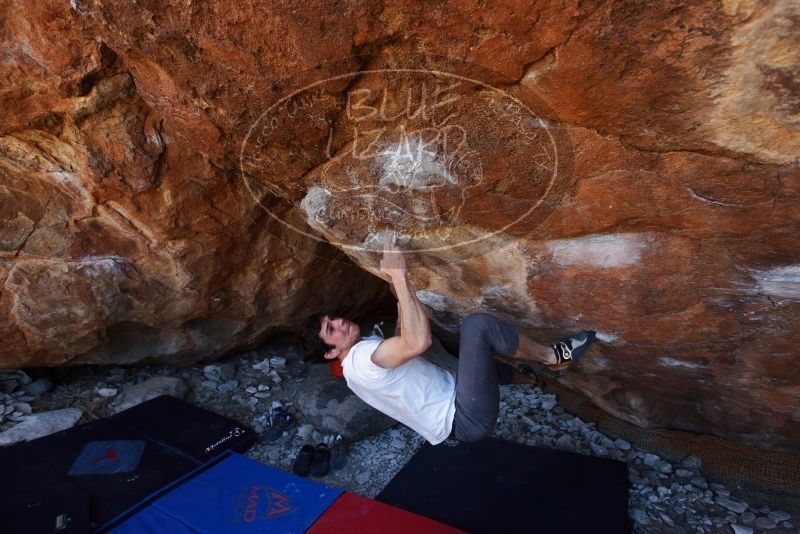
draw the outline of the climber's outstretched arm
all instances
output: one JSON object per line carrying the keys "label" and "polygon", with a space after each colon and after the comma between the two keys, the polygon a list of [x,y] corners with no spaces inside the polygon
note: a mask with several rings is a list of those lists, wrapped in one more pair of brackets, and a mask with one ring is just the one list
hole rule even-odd
{"label": "climber's outstretched arm", "polygon": [[381,343],[372,356],[372,361],[377,365],[384,368],[394,368],[423,353],[431,344],[430,323],[424,308],[417,298],[413,287],[408,277],[404,253],[398,249],[393,237],[389,236],[385,242],[383,259],[380,270],[391,278],[393,288],[398,300],[400,335],[388,339]]}

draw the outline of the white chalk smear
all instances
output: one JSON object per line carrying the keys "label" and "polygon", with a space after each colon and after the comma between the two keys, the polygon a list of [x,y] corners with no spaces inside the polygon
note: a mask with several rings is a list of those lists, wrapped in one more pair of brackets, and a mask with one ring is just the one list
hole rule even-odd
{"label": "white chalk smear", "polygon": [[501,297],[506,297],[510,296],[510,292],[506,288],[496,285],[491,286],[483,287],[481,289],[481,293],[486,296]]}
{"label": "white chalk smear", "polygon": [[316,186],[312,186],[301,201],[300,205],[301,209],[305,212],[309,225],[316,228],[324,219],[324,215],[326,211],[326,205],[331,194],[327,189]]}
{"label": "white chalk smear", "polygon": [[382,153],[383,175],[380,180],[379,184],[384,187],[390,186],[401,187],[418,190],[426,190],[449,183],[456,183],[457,179],[448,171],[440,160],[433,146],[429,147],[419,139],[404,137],[404,140],[391,146]]}
{"label": "white chalk smear", "polygon": [[420,302],[437,311],[441,312],[446,311],[449,305],[449,300],[446,296],[427,290],[416,290],[416,296]]}
{"label": "white chalk smear", "polygon": [[688,369],[704,369],[707,367],[702,364],[693,362],[689,362],[668,357],[662,357],[657,360],[662,366],[667,367],[680,367]]}
{"label": "white chalk smear", "polygon": [[576,265],[588,265],[606,268],[620,267],[635,264],[640,260],[642,252],[648,244],[642,234],[630,233],[628,234],[611,234],[550,241],[548,247],[553,256],[553,261],[559,265],[565,266]]}
{"label": "white chalk smear", "polygon": [[800,265],[791,265],[760,271],[753,273],[757,283],[757,290],[761,293],[776,297],[795,300],[800,300]]}
{"label": "white chalk smear", "polygon": [[116,257],[85,256],[74,262],[68,262],[76,265],[76,270],[85,276],[94,277],[108,274],[117,275],[124,275],[121,266],[122,263],[127,263],[127,259]]}
{"label": "white chalk smear", "polygon": [[600,332],[596,332],[596,336],[597,340],[605,343],[616,344],[625,344],[624,340],[619,337],[609,333]]}

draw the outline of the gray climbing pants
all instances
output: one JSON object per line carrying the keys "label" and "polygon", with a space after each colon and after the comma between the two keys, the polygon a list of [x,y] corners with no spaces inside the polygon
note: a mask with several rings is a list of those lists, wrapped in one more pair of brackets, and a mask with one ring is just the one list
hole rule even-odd
{"label": "gray climbing pants", "polygon": [[509,383],[513,380],[514,370],[510,365],[495,362],[491,355],[496,353],[509,357],[516,352],[518,341],[518,332],[516,328],[491,315],[482,313],[468,315],[462,322],[459,353],[454,420],[451,437],[461,441],[476,441],[490,434],[495,427],[499,408],[499,384]]}

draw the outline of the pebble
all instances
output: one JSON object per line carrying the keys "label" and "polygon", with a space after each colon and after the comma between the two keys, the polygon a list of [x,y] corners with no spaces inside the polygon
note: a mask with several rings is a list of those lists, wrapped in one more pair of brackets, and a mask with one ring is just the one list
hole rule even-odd
{"label": "pebble", "polygon": [[692,485],[701,489],[705,490],[709,487],[706,481],[703,477],[695,477],[690,480]]}
{"label": "pebble", "polygon": [[169,395],[181,399],[185,398],[189,391],[188,385],[182,380],[178,378],[169,376],[152,376],[144,381],[135,385],[125,387],[120,393],[111,403],[114,407],[115,414],[119,412],[142,403],[159,396],[164,395]]}
{"label": "pebble", "polygon": [[123,381],[127,375],[126,369],[122,368],[115,368],[110,371],[109,376],[107,379],[110,382],[114,383],[118,383]]}
{"label": "pebble", "polygon": [[745,511],[747,512],[742,513],[740,517],[741,521],[747,524],[748,524],[752,523],[755,519],[756,515],[749,511]]}
{"label": "pebble", "polygon": [[662,462],[659,466],[658,468],[660,472],[666,474],[670,474],[672,471],[672,465],[666,462]]}
{"label": "pebble", "polygon": [[245,390],[246,392],[251,394],[255,394],[258,390],[257,388],[252,386],[248,386]]}
{"label": "pebble", "polygon": [[560,448],[571,448],[573,445],[573,441],[571,436],[567,434],[564,434],[555,441],[556,446]]}
{"label": "pebble", "polygon": [[267,391],[271,388],[268,385],[264,384],[259,384],[257,387],[257,388],[259,392]]}
{"label": "pebble", "polygon": [[9,394],[13,392],[19,385],[18,381],[14,379],[4,380],[0,381],[0,389],[4,393]]}
{"label": "pebble", "polygon": [[262,371],[264,374],[268,374],[270,371],[270,363],[268,358],[266,358],[260,362],[257,362],[252,365],[253,369]]}
{"label": "pebble", "polygon": [[644,464],[650,467],[655,467],[660,461],[661,460],[659,456],[655,455],[656,454],[647,453],[644,457]]}
{"label": "pebble", "polygon": [[238,381],[234,380],[229,380],[219,385],[216,389],[222,393],[227,393],[232,391],[238,387]]}
{"label": "pebble", "polygon": [[219,366],[220,381],[230,381],[235,377],[237,368],[235,364],[231,362],[220,363]]}
{"label": "pebble", "polygon": [[734,534],[753,534],[753,529],[749,527],[737,524],[730,524],[731,528]]}
{"label": "pebble", "polygon": [[369,480],[370,476],[368,472],[364,471],[362,471],[356,475],[356,482],[361,485],[362,485],[366,484]]}
{"label": "pebble", "polygon": [[306,423],[299,426],[297,430],[297,435],[302,439],[308,439],[314,431],[314,426]]}
{"label": "pebble", "polygon": [[783,511],[777,510],[769,513],[768,512],[768,516],[776,522],[787,521],[790,519],[790,515]]}
{"label": "pebble", "polygon": [[117,395],[118,391],[116,388],[111,388],[103,387],[105,388],[100,388],[96,391],[98,395],[102,397],[107,398],[113,397]]}
{"label": "pebble", "polygon": [[203,373],[207,379],[219,382],[229,381],[233,379],[236,373],[236,365],[230,362],[225,362],[225,363],[206,365],[203,369]]}
{"label": "pebble", "polygon": [[673,520],[672,520],[670,516],[662,512],[662,513],[659,514],[662,522],[667,525],[674,528],[675,524]]}
{"label": "pebble", "polygon": [[692,471],[680,468],[676,470],[676,475],[681,478],[691,478],[693,475]]}
{"label": "pebble", "polygon": [[625,451],[630,450],[632,445],[628,442],[622,439],[617,439],[615,440],[614,441],[614,446],[619,449]]}
{"label": "pebble", "polygon": [[10,429],[0,433],[0,446],[4,446],[23,441],[28,441],[74,426],[82,415],[81,409],[67,408],[65,409],[37,413],[28,417],[22,422]]}
{"label": "pebble", "polygon": [[30,415],[32,412],[31,406],[28,403],[24,402],[18,402],[14,404],[14,406],[15,410],[20,412],[21,414],[26,415]]}
{"label": "pebble", "polygon": [[[526,415],[520,415],[520,420],[524,423],[529,426],[534,426],[532,425],[536,424],[531,418]],[[512,417],[516,417],[516,414],[509,414],[506,416],[510,418]]]}
{"label": "pebble", "polygon": [[220,371],[218,365],[208,365],[203,368],[203,374],[210,380],[219,380]]}
{"label": "pebble", "polygon": [[697,456],[693,455],[689,455],[683,460],[681,466],[688,468],[698,468],[700,465],[700,460]]}
{"label": "pebble", "polygon": [[606,456],[608,455],[608,451],[605,447],[597,445],[592,445],[591,449],[596,456]]}
{"label": "pebble", "polygon": [[754,525],[757,529],[774,529],[777,525],[776,521],[775,521],[768,516],[761,516],[756,519]]}
{"label": "pebble", "polygon": [[740,514],[744,512],[748,507],[748,505],[744,503],[736,501],[727,496],[720,495],[714,500],[717,504],[729,510]]}
{"label": "pebble", "polygon": [[43,395],[53,389],[54,385],[51,381],[45,378],[43,378],[34,381],[24,387],[24,391],[29,395],[35,398],[41,397]]}
{"label": "pebble", "polygon": [[643,510],[636,508],[632,508],[630,512],[631,517],[636,524],[646,525],[650,523],[650,519],[647,515]]}

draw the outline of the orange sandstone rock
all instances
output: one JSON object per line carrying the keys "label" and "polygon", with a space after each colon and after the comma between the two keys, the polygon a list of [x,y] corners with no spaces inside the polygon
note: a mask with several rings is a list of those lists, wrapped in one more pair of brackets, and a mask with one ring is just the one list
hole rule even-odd
{"label": "orange sandstone rock", "polygon": [[[563,379],[603,408],[636,424],[710,432],[759,444],[796,448],[800,440],[800,413],[797,316],[800,311],[800,152],[797,7],[790,2],[629,3],[620,1],[570,2],[349,2],[331,3],[194,2],[122,3],[76,0],[71,8],[56,2],[5,6],[2,112],[0,147],[1,197],[0,329],[4,365],[210,358],[247,344],[323,305],[348,301],[356,308],[377,298],[383,286],[363,270],[377,274],[376,238],[389,228],[407,235],[417,293],[439,326],[456,334],[460,318],[473,311],[494,312],[532,336],[549,342],[584,327],[598,331],[603,342]],[[346,256],[364,269],[317,258]]]}

